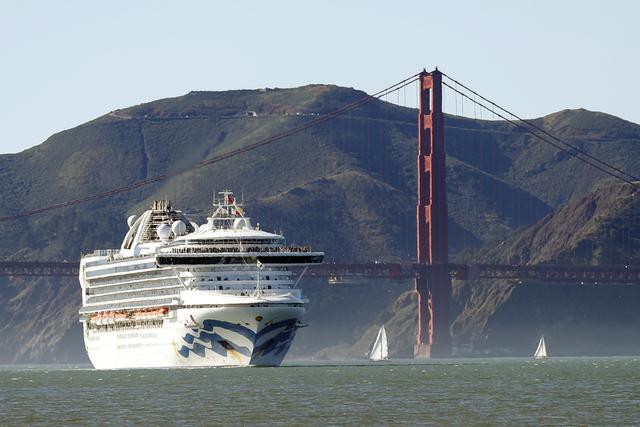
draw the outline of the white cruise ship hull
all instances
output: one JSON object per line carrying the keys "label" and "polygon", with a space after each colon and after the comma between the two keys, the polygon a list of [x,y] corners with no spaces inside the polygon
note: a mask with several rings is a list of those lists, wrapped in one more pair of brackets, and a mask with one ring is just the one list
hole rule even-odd
{"label": "white cruise ship hull", "polygon": [[185,308],[171,311],[160,327],[146,327],[112,330],[93,330],[84,325],[85,344],[89,358],[96,369],[168,368],[179,367],[254,366],[276,366],[281,364],[301,323],[305,308],[284,304],[243,305],[202,308]]}
{"label": "white cruise ship hull", "polygon": [[[236,366],[276,366],[281,364],[302,322],[306,301],[297,285],[308,266],[322,263],[324,252],[313,252],[309,247],[287,246],[284,236],[254,228],[241,206],[233,199],[231,191],[225,190],[214,203],[214,211],[205,224],[197,225],[173,208],[168,200],[158,200],[139,217],[132,215],[127,220],[128,230],[119,249],[97,250],[83,256],[80,264],[79,279],[82,295],[82,306],[79,311],[88,356],[96,369],[114,369]],[[304,268],[296,279],[292,267]]]}

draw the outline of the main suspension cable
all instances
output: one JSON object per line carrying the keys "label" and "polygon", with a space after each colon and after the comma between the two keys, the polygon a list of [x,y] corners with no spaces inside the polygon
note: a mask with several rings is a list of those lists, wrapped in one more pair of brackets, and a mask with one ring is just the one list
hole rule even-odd
{"label": "main suspension cable", "polygon": [[[608,168],[624,176],[633,181],[640,181],[640,178],[637,177],[597,157],[592,155],[586,151],[552,134],[542,127],[537,125],[531,121],[522,118],[512,112],[490,100],[472,89],[453,78],[443,72],[442,74],[457,85],[462,87],[476,96],[507,114],[511,116],[553,139],[557,142],[586,157],[606,168]],[[578,156],[572,154],[574,157],[579,158]],[[475,103],[477,101],[473,100],[471,101]]]}
{"label": "main suspension cable", "polygon": [[577,154],[550,139],[543,136],[533,131],[529,128],[509,118],[497,111],[473,99],[464,93],[443,81],[442,84],[459,94],[463,97],[501,118],[514,126],[523,130],[528,133],[560,150],[581,161],[619,180],[631,185],[639,185],[637,183],[618,175],[611,171],[606,169],[600,165],[589,160],[581,157]]}

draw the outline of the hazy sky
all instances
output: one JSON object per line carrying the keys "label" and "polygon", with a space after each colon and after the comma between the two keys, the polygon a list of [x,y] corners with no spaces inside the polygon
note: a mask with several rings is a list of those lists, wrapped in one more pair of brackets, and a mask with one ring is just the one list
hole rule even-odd
{"label": "hazy sky", "polygon": [[0,124],[0,153],[17,152],[44,141],[51,134],[73,127],[113,110],[160,98],[180,95],[193,90],[219,90],[266,87],[288,87],[314,83],[331,83],[374,92],[422,69],[439,68],[526,117],[535,117],[566,108],[580,107],[607,112],[640,124],[640,109],[634,104],[640,93],[638,79],[640,68],[640,1],[399,1],[195,1],[53,1],[3,0],[0,4]]}

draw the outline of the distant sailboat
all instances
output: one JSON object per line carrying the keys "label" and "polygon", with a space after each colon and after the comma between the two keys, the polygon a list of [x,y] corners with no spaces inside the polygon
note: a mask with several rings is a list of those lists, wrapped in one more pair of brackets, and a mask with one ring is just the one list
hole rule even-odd
{"label": "distant sailboat", "polygon": [[537,359],[548,358],[547,353],[546,346],[544,338],[544,336],[542,336],[540,340],[537,348],[534,354],[534,358]]}
{"label": "distant sailboat", "polygon": [[388,360],[388,345],[386,333],[385,329],[383,324],[379,331],[372,349],[370,353],[369,358],[374,361]]}

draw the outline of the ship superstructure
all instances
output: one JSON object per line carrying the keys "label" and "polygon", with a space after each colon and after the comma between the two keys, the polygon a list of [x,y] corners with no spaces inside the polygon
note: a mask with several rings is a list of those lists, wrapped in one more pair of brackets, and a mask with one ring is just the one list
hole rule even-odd
{"label": "ship superstructure", "polygon": [[304,267],[322,262],[325,253],[311,251],[309,247],[287,246],[282,235],[266,232],[253,225],[230,191],[222,191],[214,202],[212,215],[199,227],[165,200],[156,201],[151,208],[139,217],[128,217],[129,228],[120,249],[99,250],[82,257],[79,277],[82,290],[82,306],[79,319],[83,324],[85,345],[91,362],[97,369],[160,367],[279,365],[288,351],[297,329],[301,327],[306,302],[296,285],[302,275],[294,278],[291,267]]}

